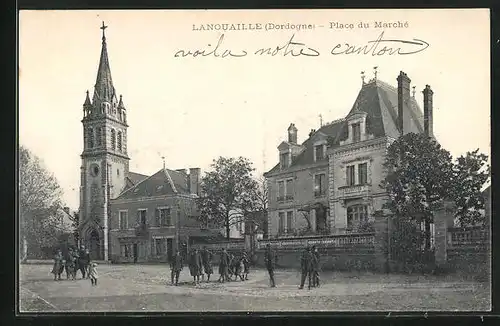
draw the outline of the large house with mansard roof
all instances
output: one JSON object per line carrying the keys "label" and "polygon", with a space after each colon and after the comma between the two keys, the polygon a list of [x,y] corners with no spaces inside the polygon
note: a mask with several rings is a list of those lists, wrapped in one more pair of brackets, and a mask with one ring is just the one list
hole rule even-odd
{"label": "large house with mansard roof", "polygon": [[96,82],[91,100],[88,90],[83,106],[83,123],[84,138],[83,151],[81,155],[80,218],[78,230],[80,237],[80,243],[88,246],[93,260],[134,261],[167,260],[175,248],[184,249],[193,239],[220,236],[219,230],[214,231],[200,228],[195,217],[197,213],[195,201],[199,194],[200,168],[171,170],[164,166],[156,173],[150,176],[129,171],[129,163],[127,134],[128,126],[126,110],[122,96],[118,97],[112,81],[105,34],[103,23],[102,47]]}
{"label": "large house with mansard roof", "polygon": [[415,97],[415,86],[411,93],[410,78],[402,71],[397,78],[397,87],[393,86],[375,77],[367,82],[363,79],[362,86],[348,114],[343,118],[321,126],[318,130],[311,130],[307,139],[299,145],[298,140],[298,128],[292,123],[288,129],[288,139],[278,146],[279,163],[265,174],[269,188],[269,196],[268,231],[269,237],[281,237],[298,236],[306,234],[343,234],[351,232],[361,232],[372,218],[375,211],[381,209],[383,204],[387,199],[387,195],[379,185],[384,177],[383,165],[387,147],[402,134],[411,133],[425,133],[433,138],[432,124],[432,112],[433,92],[428,84],[423,91],[424,113],[420,108]]}

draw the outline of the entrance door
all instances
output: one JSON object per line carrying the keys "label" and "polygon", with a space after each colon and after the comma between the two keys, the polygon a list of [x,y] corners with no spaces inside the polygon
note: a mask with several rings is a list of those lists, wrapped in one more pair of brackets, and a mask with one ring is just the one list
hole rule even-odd
{"label": "entrance door", "polygon": [[170,238],[168,239],[167,240],[167,253],[168,261],[171,261],[171,259],[173,255],[173,240],[174,239]]}
{"label": "entrance door", "polygon": [[89,245],[89,251],[91,260],[101,260],[101,251],[100,240],[98,232],[94,229],[90,234]]}
{"label": "entrance door", "polygon": [[327,232],[326,221],[326,209],[322,207],[321,208],[317,208],[315,209],[316,217],[316,228],[318,232],[319,233],[323,233]]}
{"label": "entrance door", "polygon": [[139,244],[135,243],[133,245],[133,255],[134,263],[136,263],[138,258],[138,245]]}

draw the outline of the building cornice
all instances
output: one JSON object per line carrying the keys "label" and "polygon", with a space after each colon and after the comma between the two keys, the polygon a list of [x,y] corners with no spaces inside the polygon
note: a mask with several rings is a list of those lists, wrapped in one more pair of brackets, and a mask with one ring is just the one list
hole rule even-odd
{"label": "building cornice", "polygon": [[90,151],[86,150],[79,156],[83,159],[84,158],[98,157],[102,157],[103,154],[111,156],[118,157],[128,160],[130,160],[130,159],[127,154],[124,154],[116,152],[112,152],[108,151],[105,149],[97,149]]}
{"label": "building cornice", "polygon": [[363,151],[370,148],[374,149],[382,147],[387,147],[387,144],[391,141],[391,137],[384,136],[379,138],[362,141],[335,147],[327,150],[328,156],[334,155],[334,157],[348,155],[356,152]]}
{"label": "building cornice", "polygon": [[130,126],[125,122],[120,121],[112,117],[108,116],[100,116],[102,117],[97,117],[83,118],[80,122],[86,126],[91,126],[100,124],[104,121],[110,120],[109,121],[115,122],[124,127],[127,128]]}
{"label": "building cornice", "polygon": [[123,199],[113,199],[111,200],[111,204],[123,204],[141,202],[152,202],[160,200],[177,199],[189,199],[194,200],[199,197],[198,196],[191,194],[174,194],[170,195],[155,196],[143,197],[138,197]]}
{"label": "building cornice", "polygon": [[295,167],[287,168],[286,170],[282,170],[272,173],[265,173],[264,175],[266,178],[271,177],[278,177],[283,176],[289,173],[293,173],[305,170],[307,170],[315,168],[328,168],[328,160],[324,160],[324,161],[315,162],[311,164],[297,166]]}

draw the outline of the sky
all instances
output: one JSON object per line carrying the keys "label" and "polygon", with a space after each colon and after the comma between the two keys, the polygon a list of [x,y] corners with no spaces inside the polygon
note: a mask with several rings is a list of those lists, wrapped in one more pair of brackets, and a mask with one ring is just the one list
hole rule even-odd
{"label": "sky", "polygon": [[[456,10],[374,10],[172,11],[21,11],[19,21],[19,143],[32,151],[56,177],[64,191],[64,200],[71,209],[78,209],[83,131],[81,122],[86,90],[92,95],[100,56],[102,32],[99,28],[105,20],[108,52],[114,86],[127,108],[128,132],[128,151],[131,171],[151,175],[161,168],[165,157],[167,167],[173,169],[198,167],[206,171],[217,156],[246,157],[252,161],[258,176],[278,163],[278,146],[287,136],[288,124],[296,123],[299,142],[305,141],[310,130],[320,128],[320,114],[324,123],[344,117],[350,111],[362,84],[360,72],[364,70],[367,80],[373,78],[373,67],[377,66],[377,78],[395,86],[400,70],[406,72],[417,92],[416,99],[423,109],[422,91],[427,83],[434,90],[434,132],[439,142],[456,157],[476,148],[490,156],[490,51],[489,11],[480,9]],[[409,55],[333,55],[329,52],[338,44],[344,47],[345,43],[361,45],[376,39],[383,32],[383,39],[422,40],[429,44],[425,50]],[[319,56],[296,56],[279,54],[274,56],[253,55],[258,49],[285,45],[293,35],[293,40],[319,52]],[[178,51],[212,50],[223,34],[220,53],[230,48],[234,55],[247,50],[245,57],[198,56],[174,57]],[[246,24],[247,28],[261,24],[259,30],[200,30],[202,24]],[[314,28],[300,30],[271,28],[283,24],[310,25]],[[374,22],[399,22],[403,27],[375,28]],[[369,23],[369,28],[358,28],[359,22]],[[299,53],[301,46],[291,46]]]}

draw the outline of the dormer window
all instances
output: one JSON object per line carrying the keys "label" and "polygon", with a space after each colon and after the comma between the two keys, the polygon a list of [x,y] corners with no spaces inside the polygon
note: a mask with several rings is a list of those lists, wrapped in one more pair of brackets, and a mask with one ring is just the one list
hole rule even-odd
{"label": "dormer window", "polygon": [[315,161],[319,161],[324,159],[325,157],[324,145],[322,144],[320,145],[315,146]]}
{"label": "dormer window", "polygon": [[289,153],[281,153],[280,156],[280,165],[281,169],[284,169],[289,167],[290,165],[290,160]]}
{"label": "dormer window", "polygon": [[355,123],[351,125],[352,131],[352,136],[353,142],[357,142],[361,141],[361,127],[360,123]]}

